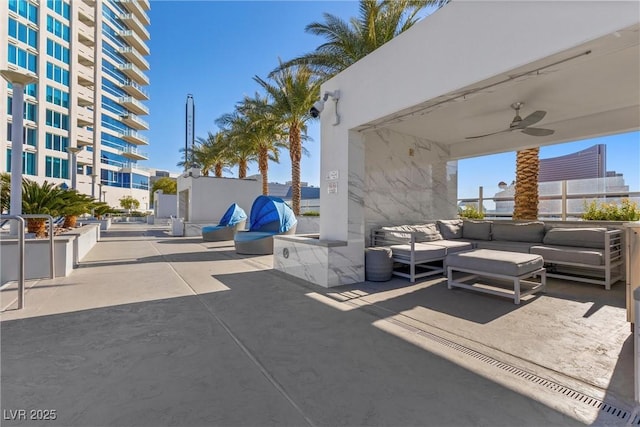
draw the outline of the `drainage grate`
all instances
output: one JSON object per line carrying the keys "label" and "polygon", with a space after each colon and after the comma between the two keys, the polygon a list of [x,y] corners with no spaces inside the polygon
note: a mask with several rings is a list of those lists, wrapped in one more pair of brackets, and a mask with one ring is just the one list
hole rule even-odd
{"label": "drainage grate", "polygon": [[[631,418],[630,412],[607,403],[599,399],[584,394],[578,391],[571,389],[556,382],[548,380],[537,375],[533,374],[511,365],[505,363],[444,338],[422,330],[415,328],[393,318],[387,320],[401,327],[445,346],[475,358],[487,364],[498,368],[532,382],[543,386],[553,391],[560,393],[585,404],[598,409],[621,420],[627,420]],[[630,425],[640,425],[640,414],[635,413]]]}
{"label": "drainage grate", "polygon": [[639,413],[636,411],[633,415],[633,417],[628,424],[628,425],[635,426],[639,426],[640,424],[640,413]]}

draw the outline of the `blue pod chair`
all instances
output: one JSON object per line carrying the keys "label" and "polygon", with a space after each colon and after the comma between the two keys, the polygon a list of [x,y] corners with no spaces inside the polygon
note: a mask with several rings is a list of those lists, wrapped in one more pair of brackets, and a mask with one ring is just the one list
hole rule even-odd
{"label": "blue pod chair", "polygon": [[252,206],[250,214],[250,225],[248,231],[235,233],[234,241],[236,252],[240,254],[264,255],[273,253],[273,236],[283,234],[295,234],[297,224],[297,220],[290,206],[280,198],[262,195],[256,198]]}
{"label": "blue pod chair", "polygon": [[245,227],[247,216],[244,210],[234,203],[228,209],[220,220],[218,225],[212,226],[206,226],[202,228],[202,237],[204,241],[223,241],[232,240],[237,231],[245,229]]}

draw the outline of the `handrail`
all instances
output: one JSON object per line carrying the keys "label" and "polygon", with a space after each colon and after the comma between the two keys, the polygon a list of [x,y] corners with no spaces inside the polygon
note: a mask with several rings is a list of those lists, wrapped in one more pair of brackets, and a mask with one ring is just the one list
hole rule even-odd
{"label": "handrail", "polygon": [[54,250],[54,219],[51,215],[43,214],[22,214],[21,217],[26,218],[43,218],[49,220],[49,246],[50,270],[50,277],[51,279],[55,278]]}
{"label": "handrail", "polygon": [[24,258],[25,250],[25,222],[22,217],[13,215],[0,215],[0,219],[8,221],[9,220],[15,220],[19,222],[18,231],[18,309],[22,309],[24,306],[25,282],[25,256]]}

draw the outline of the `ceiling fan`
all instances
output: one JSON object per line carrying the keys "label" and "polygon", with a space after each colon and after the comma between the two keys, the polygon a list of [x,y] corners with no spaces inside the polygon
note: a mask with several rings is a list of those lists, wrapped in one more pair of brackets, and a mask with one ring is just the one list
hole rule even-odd
{"label": "ceiling fan", "polygon": [[546,111],[539,110],[534,112],[523,119],[519,115],[520,108],[524,105],[524,102],[517,102],[510,105],[516,112],[515,116],[507,129],[487,134],[468,137],[465,139],[475,139],[497,134],[519,130],[523,133],[533,136],[547,136],[553,134],[554,130],[539,128],[534,128],[530,126],[542,120],[546,116]]}

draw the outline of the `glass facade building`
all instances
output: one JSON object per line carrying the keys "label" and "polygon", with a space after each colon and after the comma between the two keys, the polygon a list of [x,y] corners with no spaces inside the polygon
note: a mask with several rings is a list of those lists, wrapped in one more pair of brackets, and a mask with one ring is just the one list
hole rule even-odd
{"label": "glass facade building", "polygon": [[[79,191],[118,207],[118,200],[124,196],[134,196],[145,207],[149,186],[149,173],[137,163],[148,159],[143,147],[149,143],[144,134],[149,124],[141,117],[150,113],[146,107],[149,63],[146,58],[150,53],[147,45],[150,35],[148,31],[150,2],[146,0],[6,0],[0,2],[0,30],[3,34],[0,44],[0,68],[31,74],[37,76],[37,82],[25,87],[23,172],[26,179],[66,184],[70,187],[74,176]],[[0,118],[6,125],[5,139],[0,150],[0,172],[11,172],[11,115],[13,89],[11,84],[0,79]]]}

